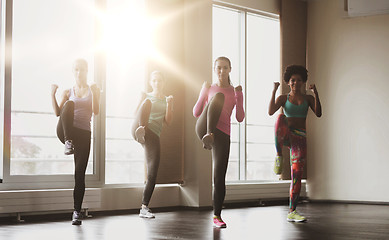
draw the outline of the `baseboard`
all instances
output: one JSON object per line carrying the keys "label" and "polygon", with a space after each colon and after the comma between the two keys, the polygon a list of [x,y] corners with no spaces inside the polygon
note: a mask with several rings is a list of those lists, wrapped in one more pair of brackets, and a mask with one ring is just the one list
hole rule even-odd
{"label": "baseboard", "polygon": [[358,204],[375,205],[389,205],[389,202],[375,201],[367,201],[349,200],[339,200],[321,199],[311,199],[307,198],[307,202],[308,201],[312,203],[334,203],[351,204]]}

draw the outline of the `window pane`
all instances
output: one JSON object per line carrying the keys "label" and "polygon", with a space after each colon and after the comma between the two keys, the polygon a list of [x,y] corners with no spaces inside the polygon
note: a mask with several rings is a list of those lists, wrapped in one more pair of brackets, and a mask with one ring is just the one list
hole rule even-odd
{"label": "window pane", "polygon": [[143,147],[132,138],[131,129],[133,121],[133,116],[139,101],[141,95],[141,91],[144,91],[146,67],[146,48],[147,36],[143,25],[138,23],[145,21],[144,6],[144,1],[134,0],[107,0],[107,6],[106,31],[105,36],[107,56],[106,89],[106,183],[110,184],[115,183],[143,183],[145,174],[144,170],[144,158]]}
{"label": "window pane", "polygon": [[[62,94],[63,90],[71,88],[74,84],[72,72],[72,65],[74,60],[81,57],[87,60],[89,64],[88,81],[93,82],[94,32],[94,0],[88,0],[80,1],[76,0],[13,0],[12,63],[11,136],[11,158],[10,175],[68,174],[73,174],[74,170],[73,156],[67,156],[63,154],[64,148],[62,144],[56,137],[56,124],[58,120],[53,113],[50,96],[51,86],[54,83],[58,85],[57,100]],[[93,156],[90,156],[87,173],[93,173]]]}
{"label": "window pane", "polygon": [[272,165],[276,154],[274,144],[274,132],[275,114],[272,118],[268,116],[268,104],[270,99],[274,81],[280,81],[280,32],[279,21],[252,14],[247,14],[247,84],[246,88],[247,92],[247,112],[246,116],[247,124],[247,180],[274,180],[279,178],[272,172]]}
{"label": "window pane", "polygon": [[[241,23],[241,12],[231,9],[214,6],[213,9],[213,60],[220,56],[224,56],[230,59],[232,66],[232,70],[230,74],[230,77],[232,85],[236,86],[240,84],[241,68]],[[226,181],[234,181],[239,180],[239,127],[235,118],[235,109],[231,116],[231,142],[229,164],[227,170]],[[213,73],[213,82],[217,82],[217,77]]]}
{"label": "window pane", "polygon": [[[241,50],[241,20],[240,12],[230,9],[222,8],[214,5],[213,10],[213,36],[212,34],[213,42],[212,46],[213,52],[213,59],[214,61],[217,57],[224,56],[230,59],[232,67],[232,70],[230,74],[231,81],[234,86],[239,85],[240,81],[240,68],[241,56],[240,58]],[[213,73],[213,82],[217,81],[216,75]]]}

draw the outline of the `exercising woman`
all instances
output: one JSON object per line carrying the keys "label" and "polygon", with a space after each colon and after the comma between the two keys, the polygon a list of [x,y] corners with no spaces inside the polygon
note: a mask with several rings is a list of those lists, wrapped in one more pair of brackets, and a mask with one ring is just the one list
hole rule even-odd
{"label": "exercising woman", "polygon": [[242,122],[245,116],[243,105],[243,97],[242,88],[240,85],[234,88],[231,84],[229,74],[231,71],[231,63],[229,59],[225,57],[220,57],[215,60],[214,67],[214,71],[217,76],[218,80],[216,84],[211,85],[207,82],[204,82],[198,99],[193,109],[193,115],[198,118],[196,125],[196,132],[199,138],[202,142],[204,148],[212,151],[212,156],[214,167],[213,177],[214,183],[213,200],[214,212],[213,223],[215,227],[225,228],[226,224],[221,217],[222,206],[225,196],[225,178],[227,169],[230,150],[230,120],[233,108],[236,106],[236,118],[238,122]]}
{"label": "exercising woman", "polygon": [[280,114],[277,119],[275,125],[275,141],[277,154],[274,167],[275,174],[281,174],[283,161],[282,152],[282,146],[284,145],[290,148],[291,178],[289,213],[287,217],[287,221],[298,222],[306,221],[305,217],[298,214],[296,210],[301,188],[301,180],[303,173],[307,153],[306,138],[306,118],[309,106],[318,118],[322,113],[319,97],[315,84],[310,85],[309,89],[313,92],[314,96],[305,94],[302,89],[307,80],[307,71],[305,67],[297,65],[292,65],[287,67],[283,79],[290,88],[290,92],[286,95],[281,95],[275,100],[275,95],[280,83],[275,81],[269,108],[269,116],[273,115],[282,106],[284,114]]}
{"label": "exercising woman", "polygon": [[55,96],[58,86],[54,84],[52,86],[52,104],[55,115],[59,117],[57,128],[57,135],[60,141],[65,145],[65,149],[64,154],[69,155],[74,154],[75,172],[75,184],[73,193],[74,203],[74,211],[72,217],[72,225],[81,225],[81,207],[85,191],[85,173],[90,153],[91,135],[91,129],[90,125],[92,114],[97,115],[99,111],[100,90],[96,84],[88,85],[87,80],[88,65],[85,59],[77,59],[73,65],[73,73],[75,80],[75,85],[70,89],[64,90],[59,106]]}
{"label": "exercising woman", "polygon": [[142,92],[142,96],[136,111],[136,115],[132,130],[132,133],[135,140],[142,144],[144,149],[147,168],[147,179],[143,193],[142,204],[139,216],[145,218],[154,218],[155,216],[148,207],[156,182],[157,174],[160,161],[160,136],[162,129],[164,123],[171,125],[173,114],[173,96],[166,97],[163,93],[163,91],[165,84],[165,80],[163,74],[157,70],[151,73],[149,84],[152,86],[152,92],[146,93]]}

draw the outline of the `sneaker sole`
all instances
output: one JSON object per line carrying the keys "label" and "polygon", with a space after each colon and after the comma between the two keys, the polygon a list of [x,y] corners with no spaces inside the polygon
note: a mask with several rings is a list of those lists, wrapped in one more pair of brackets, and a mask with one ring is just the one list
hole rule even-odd
{"label": "sneaker sole", "polygon": [[65,155],[70,155],[74,154],[74,151],[70,152],[64,152]]}
{"label": "sneaker sole", "polygon": [[308,220],[306,219],[302,220],[298,220],[292,219],[287,218],[287,221],[290,222],[305,222]]}
{"label": "sneaker sole", "polygon": [[145,143],[145,138],[144,140],[145,134],[145,129],[140,127],[138,127],[135,132],[136,141],[137,141],[142,144]]}
{"label": "sneaker sole", "polygon": [[203,143],[203,147],[208,150],[211,150],[212,149],[212,145],[214,141],[213,140],[211,136],[212,135],[205,135],[207,136],[203,137],[202,141]]}
{"label": "sneaker sole", "polygon": [[78,220],[74,220],[76,221],[72,221],[72,225],[81,225],[82,223],[82,221]]}
{"label": "sneaker sole", "polygon": [[155,218],[155,216],[151,216],[151,217],[140,214],[139,213],[139,217],[144,218],[149,218],[147,219]]}

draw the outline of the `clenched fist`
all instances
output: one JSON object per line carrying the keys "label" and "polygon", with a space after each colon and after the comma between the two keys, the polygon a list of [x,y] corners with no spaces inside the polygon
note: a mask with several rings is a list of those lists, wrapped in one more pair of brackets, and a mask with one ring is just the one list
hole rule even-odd
{"label": "clenched fist", "polygon": [[317,92],[317,90],[315,84],[311,84],[310,83],[309,88],[315,95]]}
{"label": "clenched fist", "polygon": [[96,95],[100,90],[97,85],[98,84],[94,83],[90,85],[90,89],[91,89],[93,95]]}
{"label": "clenched fist", "polygon": [[235,87],[235,92],[240,91],[242,91],[242,86],[241,85],[237,85],[239,86]]}
{"label": "clenched fist", "polygon": [[167,104],[171,104],[173,101],[173,96],[171,95],[167,97],[166,98],[166,102]]}
{"label": "clenched fist", "polygon": [[51,94],[54,95],[55,95],[58,88],[58,85],[54,84],[52,84],[51,87]]}
{"label": "clenched fist", "polygon": [[202,88],[210,88],[211,86],[209,82],[205,81],[202,86]]}
{"label": "clenched fist", "polygon": [[274,82],[274,86],[273,91],[277,91],[278,87],[279,89],[280,83],[281,82]]}

